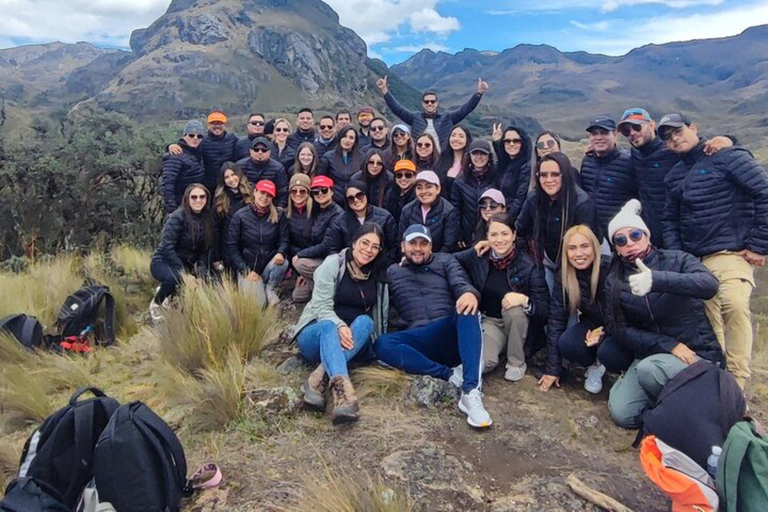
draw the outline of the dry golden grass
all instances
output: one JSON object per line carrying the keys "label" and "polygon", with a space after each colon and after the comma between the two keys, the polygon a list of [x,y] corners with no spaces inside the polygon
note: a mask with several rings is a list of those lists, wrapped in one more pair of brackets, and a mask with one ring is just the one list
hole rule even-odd
{"label": "dry golden grass", "polygon": [[410,381],[410,377],[405,373],[399,370],[377,366],[368,366],[355,369],[352,373],[352,379],[359,398],[373,397],[390,398],[400,397]]}
{"label": "dry golden grass", "polygon": [[0,364],[18,364],[31,360],[32,353],[24,348],[18,341],[16,338],[4,331],[0,331]]}
{"label": "dry golden grass", "polygon": [[150,271],[150,266],[151,254],[149,251],[140,249],[127,245],[121,245],[113,248],[110,252],[110,257],[115,264],[125,275],[130,277],[134,282],[153,282]]}
{"label": "dry golden grass", "polygon": [[0,444],[0,485],[4,489],[9,481],[16,476],[19,467],[20,453],[9,443],[4,444]]}
{"label": "dry golden grass", "polygon": [[0,368],[0,408],[6,413],[21,421],[28,422],[40,422],[54,410],[49,395],[50,389],[49,377],[42,372],[32,372],[28,366],[21,364],[9,364]]}

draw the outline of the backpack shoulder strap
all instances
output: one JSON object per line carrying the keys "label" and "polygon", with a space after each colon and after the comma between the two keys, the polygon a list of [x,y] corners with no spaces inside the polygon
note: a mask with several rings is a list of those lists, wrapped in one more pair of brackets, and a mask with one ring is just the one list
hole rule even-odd
{"label": "backpack shoulder strap", "polygon": [[21,332],[21,340],[24,345],[30,348],[32,348],[37,345],[34,338],[35,332],[39,324],[38,320],[34,317],[29,316],[25,316],[24,321]]}
{"label": "backpack shoulder strap", "polygon": [[733,511],[737,510],[738,498],[738,483],[743,460],[749,447],[750,441],[746,431],[752,432],[747,423],[741,422],[734,426],[728,436],[721,456],[725,459],[720,462],[716,481],[721,501],[727,505],[726,511]]}

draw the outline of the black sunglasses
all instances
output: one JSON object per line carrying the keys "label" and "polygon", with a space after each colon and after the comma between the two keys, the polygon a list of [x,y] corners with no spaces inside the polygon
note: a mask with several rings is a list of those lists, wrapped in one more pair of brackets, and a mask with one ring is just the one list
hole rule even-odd
{"label": "black sunglasses", "polygon": [[681,126],[682,127],[677,127],[672,129],[666,130],[661,133],[660,134],[663,140],[667,141],[671,139],[673,135],[681,135],[683,131],[683,127]]}
{"label": "black sunglasses", "polygon": [[253,126],[263,126],[266,124],[262,121],[250,121],[249,124]]}
{"label": "black sunglasses", "polygon": [[437,102],[436,98],[435,100],[421,100],[426,104],[436,104]]}
{"label": "black sunglasses", "polygon": [[311,195],[315,196],[319,195],[323,195],[327,194],[330,190],[330,188],[326,187],[320,187],[322,188],[317,188],[311,189]]}
{"label": "black sunglasses", "polygon": [[536,144],[536,148],[539,149],[551,148],[555,146],[557,143],[554,139],[550,139],[545,142],[537,142]]}
{"label": "black sunglasses", "polygon": [[419,148],[431,148],[432,146],[432,144],[428,142],[424,143],[420,142],[417,142],[416,145]]}
{"label": "black sunglasses", "polygon": [[385,126],[371,126],[370,129],[370,131],[383,131],[385,128]]}
{"label": "black sunglasses", "polygon": [[366,193],[362,191],[359,192],[353,195],[346,196],[347,201],[349,204],[353,204],[357,201],[361,201],[366,197]]}
{"label": "black sunglasses", "polygon": [[636,132],[640,132],[642,130],[643,126],[644,125],[629,124],[627,124],[620,126],[619,131],[623,136],[628,137],[632,131]]}
{"label": "black sunglasses", "polygon": [[318,127],[322,130],[328,130],[333,129],[334,126],[332,125],[322,125],[322,124]]}
{"label": "black sunglasses", "polygon": [[522,139],[518,138],[513,138],[509,139],[504,139],[504,143],[507,144],[520,144],[522,141]]}
{"label": "black sunglasses", "polygon": [[367,165],[383,166],[383,162],[381,161],[377,161],[371,160],[367,162]]}
{"label": "black sunglasses", "polygon": [[186,134],[185,137],[187,137],[195,139],[202,139],[204,136],[201,134]]}
{"label": "black sunglasses", "polygon": [[642,239],[644,234],[642,230],[637,229],[629,232],[629,237],[621,234],[614,236],[613,240],[615,247],[622,247],[627,245],[628,241],[638,242]]}
{"label": "black sunglasses", "polygon": [[256,153],[265,153],[270,152],[270,150],[269,148],[265,148],[260,147],[256,148],[251,148],[251,151],[253,151]]}
{"label": "black sunglasses", "polygon": [[189,196],[191,200],[205,200],[207,196],[206,194],[202,194],[198,195],[196,194],[192,194]]}
{"label": "black sunglasses", "polygon": [[395,173],[395,178],[398,179],[411,179],[414,177],[414,173],[409,171],[404,171],[406,172],[399,172]]}
{"label": "black sunglasses", "polygon": [[274,128],[274,132],[278,133],[283,132],[288,133],[291,131],[287,128]]}
{"label": "black sunglasses", "polygon": [[393,132],[393,137],[403,137],[407,136],[407,133],[403,131],[397,130]]}
{"label": "black sunglasses", "polygon": [[499,208],[502,206],[501,204],[491,200],[487,201],[484,201],[480,203],[479,204],[479,209],[482,210],[494,210]]}

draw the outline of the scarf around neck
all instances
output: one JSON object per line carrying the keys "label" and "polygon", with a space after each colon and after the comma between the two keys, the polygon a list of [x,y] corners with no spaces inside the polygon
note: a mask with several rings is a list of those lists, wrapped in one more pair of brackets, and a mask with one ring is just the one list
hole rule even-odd
{"label": "scarf around neck", "polygon": [[492,249],[489,257],[490,261],[495,268],[499,270],[503,270],[507,268],[511,262],[515,259],[516,253],[516,247],[513,245],[512,249],[509,254],[503,257],[498,256],[496,252]]}

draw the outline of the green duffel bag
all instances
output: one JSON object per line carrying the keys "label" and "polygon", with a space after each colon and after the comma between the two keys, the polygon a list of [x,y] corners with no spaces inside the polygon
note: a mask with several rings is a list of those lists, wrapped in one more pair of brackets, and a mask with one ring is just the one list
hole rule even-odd
{"label": "green duffel bag", "polygon": [[760,425],[754,420],[737,422],[730,430],[722,450],[718,463],[716,483],[718,494],[720,498],[720,510],[726,512],[768,512],[768,439]]}

